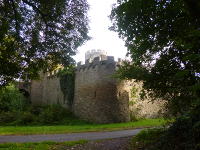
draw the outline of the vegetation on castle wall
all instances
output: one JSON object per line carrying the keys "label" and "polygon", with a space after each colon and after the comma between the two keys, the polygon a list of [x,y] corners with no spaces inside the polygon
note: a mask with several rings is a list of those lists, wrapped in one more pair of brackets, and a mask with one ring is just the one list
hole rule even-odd
{"label": "vegetation on castle wall", "polygon": [[138,98],[139,98],[137,94],[138,92],[138,88],[134,86],[131,88],[131,94],[130,92],[131,96],[131,100],[135,100],[134,101],[138,100]]}
{"label": "vegetation on castle wall", "polygon": [[130,97],[131,95],[130,99],[131,98],[129,102],[129,106],[131,107],[135,107],[134,108],[135,109],[131,109],[130,112],[130,120],[133,121],[138,120],[137,114],[138,116],[138,111],[141,110],[137,107],[136,107],[133,106],[138,102],[136,102],[139,98],[137,92],[138,94],[138,88],[134,86],[131,88],[130,95],[131,93]]}
{"label": "vegetation on castle wall", "polygon": [[64,101],[67,101],[67,104],[70,106],[72,106],[74,97],[74,93],[75,81],[75,67],[71,65],[71,66],[66,67],[58,73],[58,77],[60,78],[60,82],[61,90],[63,93],[64,97]]}

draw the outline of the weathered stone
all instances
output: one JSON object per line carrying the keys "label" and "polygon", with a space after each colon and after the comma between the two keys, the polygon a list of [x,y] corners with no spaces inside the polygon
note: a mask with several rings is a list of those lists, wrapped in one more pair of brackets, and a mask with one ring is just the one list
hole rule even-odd
{"label": "weathered stone", "polygon": [[[86,56],[87,56],[86,64],[82,65],[81,66],[80,62],[76,69],[75,76],[75,84],[74,99],[72,109],[76,115],[82,119],[92,122],[98,123],[102,123],[125,122],[130,121],[130,116],[133,116],[137,118],[153,118],[157,117],[164,112],[163,107],[165,103],[163,100],[158,101],[158,100],[152,103],[150,97],[142,101],[139,94],[142,89],[142,83],[136,82],[133,80],[129,81],[123,80],[121,81],[113,77],[113,75],[116,71],[122,61],[115,62],[113,56],[109,56],[105,57],[100,51],[96,51],[92,50],[90,55],[89,51]],[[41,74],[41,80],[31,82],[31,99],[34,104],[60,104],[66,107],[68,106],[60,87],[60,79],[54,75],[47,76],[47,74]],[[133,88],[135,91],[133,95]],[[94,56],[92,55],[94,52]]]}
{"label": "weathered stone", "polygon": [[129,121],[128,98],[128,93],[125,100],[125,98],[121,99],[117,97],[117,80],[112,77],[112,76],[115,71],[115,65],[116,65],[114,61],[112,62],[108,61],[108,62],[104,64],[98,63],[100,64],[96,64],[95,68],[86,69],[83,71],[81,70],[76,72],[75,86],[74,109],[75,114],[81,118],[90,121],[98,123],[122,122]]}
{"label": "weathered stone", "polygon": [[39,80],[35,80],[31,81],[31,99],[32,103],[36,105],[41,104],[59,104],[64,106],[67,107],[66,99],[65,101],[64,99],[64,95],[61,90],[60,83],[60,79],[56,76],[47,76],[47,74],[43,74],[41,79]]}

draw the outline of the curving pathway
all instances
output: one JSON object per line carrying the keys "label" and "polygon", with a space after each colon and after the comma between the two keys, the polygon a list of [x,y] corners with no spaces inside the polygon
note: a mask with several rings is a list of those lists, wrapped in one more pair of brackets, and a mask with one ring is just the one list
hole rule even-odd
{"label": "curving pathway", "polygon": [[133,136],[140,132],[143,129],[134,129],[130,130],[126,130],[107,132],[95,132],[79,133],[61,134],[55,134],[37,135],[10,135],[0,136],[0,143],[7,143],[7,142],[11,143],[15,143],[34,142],[51,141],[60,142],[69,141],[86,140],[95,140],[106,139],[117,138]]}

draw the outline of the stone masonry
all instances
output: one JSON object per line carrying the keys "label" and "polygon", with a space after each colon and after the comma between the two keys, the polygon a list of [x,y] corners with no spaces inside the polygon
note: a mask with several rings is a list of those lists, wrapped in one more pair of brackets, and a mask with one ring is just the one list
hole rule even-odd
{"label": "stone masonry", "polygon": [[119,92],[118,86],[118,81],[112,77],[115,72],[116,64],[113,57],[108,57],[108,59],[100,61],[101,57],[97,57],[92,61],[94,62],[83,65],[77,67],[75,83],[75,87],[74,108],[74,113],[81,118],[95,122],[99,123],[120,122],[124,122],[129,121],[128,99],[128,95],[124,100],[123,97],[125,93],[122,93],[120,97],[117,93]]}
{"label": "stone masonry", "polygon": [[[93,50],[86,53],[86,57],[85,64],[78,63],[75,74],[75,85],[74,98],[73,102],[72,109],[76,116],[81,117],[79,118],[92,122],[101,123],[125,122],[130,121],[131,114],[136,116],[134,117],[146,118],[144,117],[151,118],[159,116],[163,111],[162,109],[164,104],[164,101],[156,101],[155,103],[151,103],[149,99],[141,101],[139,95],[141,88],[142,83],[137,83],[133,81],[121,81],[113,77],[118,65],[122,64],[120,59],[118,62],[114,61],[114,57],[110,56],[106,56],[105,51],[97,50]],[[67,103],[60,88],[60,81],[58,77],[54,75],[50,76],[46,74],[42,74],[40,80],[34,81],[31,82],[31,100],[33,104],[60,104],[67,107]],[[134,98],[131,94],[132,87],[133,88],[137,89]]]}

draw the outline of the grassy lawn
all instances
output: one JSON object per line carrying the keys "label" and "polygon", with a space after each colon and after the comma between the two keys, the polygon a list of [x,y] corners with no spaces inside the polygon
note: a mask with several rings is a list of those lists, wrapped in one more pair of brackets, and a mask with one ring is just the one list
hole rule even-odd
{"label": "grassy lawn", "polygon": [[56,150],[67,149],[69,147],[79,144],[84,144],[88,142],[85,140],[81,140],[79,141],[63,142],[48,142],[32,143],[12,143],[0,144],[0,150],[2,149],[3,150]]}
{"label": "grassy lawn", "polygon": [[105,131],[109,131],[125,129],[141,128],[146,127],[160,126],[165,124],[167,121],[163,119],[143,119],[145,120],[141,120],[133,122],[124,123],[104,124],[94,124],[84,123],[76,125],[65,125],[45,126],[0,126],[0,135],[18,135],[37,134],[49,134],[64,133],[83,132]]}

